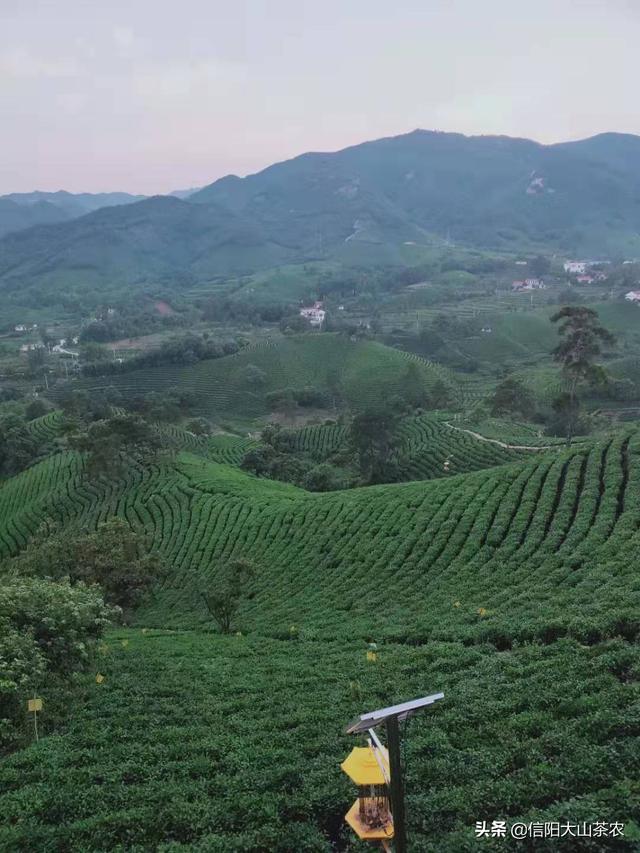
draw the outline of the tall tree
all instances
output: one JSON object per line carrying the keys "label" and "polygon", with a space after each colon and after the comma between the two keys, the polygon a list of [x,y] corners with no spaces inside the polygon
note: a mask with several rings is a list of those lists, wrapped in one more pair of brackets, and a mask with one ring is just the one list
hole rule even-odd
{"label": "tall tree", "polygon": [[602,354],[602,346],[614,344],[614,336],[601,325],[597,312],[584,306],[565,306],[550,318],[552,323],[562,323],[557,330],[562,340],[552,353],[554,360],[559,363],[567,386],[568,399],[564,408],[576,416],[567,419],[567,445],[571,444],[575,428],[579,406],[577,391],[580,382],[589,382],[593,384],[604,381],[605,371],[601,366],[595,363],[595,359]]}
{"label": "tall tree", "polygon": [[93,422],[85,429],[69,435],[69,445],[75,449],[88,453],[87,474],[95,475],[119,476],[128,463],[127,457],[142,461],[148,460],[157,454],[162,447],[162,441],[158,432],[139,416],[126,414],[118,414],[109,418]]}
{"label": "tall tree", "polygon": [[497,386],[494,394],[489,400],[492,415],[497,416],[505,414],[519,414],[526,418],[530,418],[535,411],[535,402],[532,394],[521,381],[512,376],[506,378]]}
{"label": "tall tree", "polygon": [[395,433],[398,419],[397,414],[389,410],[367,410],[353,417],[350,430],[350,444],[357,458],[361,476],[365,483],[379,483],[391,479],[395,472],[395,465],[393,455],[397,442]]}
{"label": "tall tree", "polygon": [[210,616],[216,623],[221,633],[226,634],[231,632],[235,616],[242,600],[247,594],[248,588],[255,575],[256,567],[252,562],[244,558],[235,558],[220,564],[210,585],[200,586],[199,593]]}

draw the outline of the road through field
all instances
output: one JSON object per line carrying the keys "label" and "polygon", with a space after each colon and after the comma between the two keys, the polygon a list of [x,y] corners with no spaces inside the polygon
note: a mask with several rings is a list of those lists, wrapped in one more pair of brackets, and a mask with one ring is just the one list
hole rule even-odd
{"label": "road through field", "polygon": [[489,438],[471,430],[457,427],[448,422],[445,422],[446,426],[454,430],[465,433],[470,435],[478,440],[497,445],[505,449],[519,450],[536,451],[549,450],[553,445],[536,446],[509,444],[497,439]]}

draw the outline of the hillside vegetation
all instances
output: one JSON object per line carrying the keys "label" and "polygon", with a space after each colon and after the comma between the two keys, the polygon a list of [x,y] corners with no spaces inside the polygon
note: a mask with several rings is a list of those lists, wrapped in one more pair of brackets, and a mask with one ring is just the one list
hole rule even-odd
{"label": "hillside vegetation", "polygon": [[[635,564],[640,526],[640,439],[636,431],[623,431],[602,442],[590,442],[461,476],[319,494],[250,476],[235,468],[184,452],[146,466],[132,462],[115,480],[87,480],[79,454],[59,453],[0,485],[0,545],[5,555],[20,550],[44,520],[89,526],[115,515],[150,533],[171,569],[137,619],[139,628],[111,633],[93,666],[103,679],[81,678],[78,708],[64,729],[6,760],[0,772],[1,843],[6,849],[141,850],[304,851],[361,850],[343,826],[343,815],[355,792],[337,767],[353,744],[341,734],[345,722],[364,709],[442,689],[446,702],[412,725],[407,744],[409,811],[414,850],[455,852],[474,849],[473,822],[496,815],[527,820],[624,820],[630,833],[624,847],[594,846],[594,850],[631,849],[638,819],[638,649],[640,592]],[[251,558],[258,569],[237,616],[238,637],[216,635],[197,590],[215,582],[220,561],[233,555]],[[378,641],[377,660],[367,661],[367,642]]]}
{"label": "hillside vegetation", "polygon": [[[184,199],[161,197],[95,211],[77,219],[9,234],[0,240],[0,292],[17,293],[24,302],[62,286],[81,295],[107,286],[113,293],[126,284],[142,290],[169,282],[177,288],[307,260],[336,260],[349,265],[400,264],[405,244],[432,245],[452,240],[462,245],[511,251],[551,249],[565,253],[613,256],[638,254],[640,215],[638,206],[640,139],[631,135],[605,134],[580,142],[546,146],[527,140],[504,137],[474,137],[418,130],[401,136],[369,142],[332,153],[308,153],[244,178],[228,176]],[[0,204],[24,216],[13,200],[0,200]],[[48,200],[41,203],[57,217],[60,211]]]}
{"label": "hillside vegetation", "polygon": [[[93,482],[83,479],[80,456],[61,453],[6,482],[0,491],[0,542],[6,554],[17,551],[46,518],[95,524],[114,513],[149,531],[174,568],[146,617],[185,626],[206,618],[192,598],[196,577],[215,571],[217,557],[236,553],[251,555],[262,567],[251,604],[247,604],[246,623],[267,632],[286,630],[291,622],[321,629],[323,636],[338,635],[348,613],[348,631],[421,637],[492,639],[511,646],[514,641],[573,633],[583,637],[638,630],[633,614],[638,590],[634,589],[632,559],[637,534],[638,434],[623,434],[605,443],[590,443],[570,451],[543,453],[529,461],[439,480],[350,490],[323,495],[311,494],[287,484],[257,479],[236,469],[187,454],[179,456],[177,463],[143,468],[131,466],[126,480]],[[361,600],[356,591],[368,577],[367,596]]]}
{"label": "hillside vegetation", "polygon": [[[286,388],[300,389],[309,387],[345,401],[355,408],[382,403],[400,389],[409,364],[415,364],[427,390],[439,381],[444,382],[453,398],[460,398],[463,392],[454,374],[442,367],[370,340],[357,340],[341,334],[324,334],[284,337],[246,348],[237,354],[188,366],[165,366],[81,380],[76,386],[94,390],[113,386],[125,396],[131,397],[147,391],[158,391],[177,386],[183,391],[198,395],[194,411],[211,417],[232,415],[254,418],[267,412],[265,396],[268,392]],[[264,379],[256,383],[252,375],[254,367],[258,367]]]}

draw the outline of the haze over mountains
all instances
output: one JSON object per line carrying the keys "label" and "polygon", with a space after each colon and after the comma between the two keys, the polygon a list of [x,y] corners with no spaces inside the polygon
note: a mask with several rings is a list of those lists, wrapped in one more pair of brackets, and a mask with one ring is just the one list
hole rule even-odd
{"label": "haze over mountains", "polygon": [[[40,224],[51,224],[70,220],[102,208],[128,204],[144,200],[148,196],[119,192],[97,193],[72,193],[61,190],[56,192],[47,192],[37,191],[26,193],[11,193],[0,197],[0,236]],[[186,198],[197,192],[198,188],[173,191],[170,195],[179,198]]]}
{"label": "haze over mountains", "polygon": [[[11,291],[26,285],[55,286],[61,283],[91,287],[103,282],[144,283],[179,275],[195,281],[248,272],[280,263],[322,258],[350,258],[355,248],[384,263],[404,243],[427,244],[445,239],[464,245],[493,249],[534,251],[543,248],[566,253],[616,257],[640,253],[640,136],[609,133],[581,141],[544,146],[530,140],[491,136],[474,137],[418,130],[404,135],[361,144],[333,153],[307,153],[244,178],[229,176],[183,198],[166,196],[139,200],[126,194],[81,195],[37,193],[0,198],[0,227],[5,231],[12,214],[20,224],[0,241],[0,288]],[[29,229],[34,220],[45,223]]]}

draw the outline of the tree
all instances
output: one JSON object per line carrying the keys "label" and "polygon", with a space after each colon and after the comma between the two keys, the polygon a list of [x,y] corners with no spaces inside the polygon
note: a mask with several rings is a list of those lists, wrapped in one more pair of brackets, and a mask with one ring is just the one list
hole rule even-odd
{"label": "tree", "polygon": [[[561,337],[561,342],[552,352],[554,360],[559,363],[568,389],[568,402],[561,404],[570,411],[577,412],[579,405],[577,401],[577,393],[578,383],[586,381],[593,383],[602,382],[606,374],[603,368],[595,363],[595,358],[602,354],[602,344],[613,344],[615,339],[611,333],[600,324],[597,312],[584,306],[565,306],[550,318],[552,323],[562,322],[557,331]],[[567,445],[571,444],[577,422],[575,416],[567,419]]]}
{"label": "tree", "polygon": [[546,256],[538,255],[529,261],[529,269],[532,274],[533,275],[540,278],[550,273],[551,269],[551,262]]}
{"label": "tree", "polygon": [[375,410],[369,409],[355,416],[351,423],[349,438],[351,446],[357,457],[361,478],[367,483],[379,483],[392,478],[395,473],[395,464],[393,460],[393,455],[396,445],[395,431],[398,419],[397,414],[389,410]]}
{"label": "tree", "polygon": [[39,346],[29,350],[27,356],[29,372],[32,377],[35,377],[43,374],[46,361],[46,350],[43,346]]}
{"label": "tree", "polygon": [[21,576],[44,577],[60,580],[67,578],[74,584],[82,582],[88,585],[99,584],[107,601],[124,609],[135,608],[143,601],[154,582],[164,574],[164,565],[160,556],[152,547],[151,542],[146,535],[134,530],[122,518],[113,518],[98,525],[97,530],[75,532],[54,527],[53,531],[43,528],[26,549],[8,563],[7,568]]}
{"label": "tree", "polygon": [[410,363],[401,378],[399,395],[406,401],[409,408],[417,408],[423,406],[427,403],[427,395],[424,382],[424,378],[419,369],[416,363]]}
{"label": "tree", "polygon": [[22,470],[33,461],[39,451],[35,440],[22,419],[17,414],[8,414],[0,418],[0,475],[6,475],[10,476]]}
{"label": "tree", "polygon": [[248,364],[244,372],[246,381],[249,386],[255,389],[261,388],[265,385],[267,378],[267,374],[257,366],[254,364]]}
{"label": "tree", "polygon": [[34,398],[25,406],[25,420],[30,421],[43,416],[50,410],[46,403],[42,400],[38,398]]}
{"label": "tree", "polygon": [[491,414],[495,416],[506,414],[521,414],[525,419],[531,417],[535,410],[535,404],[533,396],[523,383],[514,377],[508,377],[497,386],[494,394],[489,400],[491,407]]}
{"label": "tree", "polygon": [[279,324],[280,331],[284,334],[294,334],[310,330],[312,328],[308,320],[298,314],[292,314],[282,318]]}
{"label": "tree", "polygon": [[88,474],[114,476],[120,472],[125,464],[125,456],[132,457],[142,462],[156,454],[162,446],[160,435],[145,421],[137,415],[124,414],[93,422],[84,430],[70,436],[69,444],[76,449],[89,454],[87,468]]}
{"label": "tree", "polygon": [[588,424],[583,420],[581,402],[577,396],[572,397],[569,393],[563,392],[552,401],[552,415],[546,427],[547,434],[566,437],[569,443],[572,436],[579,432],[584,433],[588,431]]}
{"label": "tree", "polygon": [[82,362],[102,362],[110,359],[110,353],[105,347],[94,341],[86,341],[80,349],[80,358]]}
{"label": "tree", "polygon": [[264,397],[267,405],[271,411],[283,413],[286,418],[290,420],[293,419],[297,406],[294,390],[290,388],[285,388],[270,392]]}
{"label": "tree", "polygon": [[348,485],[348,480],[345,472],[333,465],[328,463],[320,463],[307,472],[302,482],[303,487],[310,491],[324,492],[345,489]]}
{"label": "tree", "polygon": [[54,684],[49,673],[65,675],[87,663],[90,658],[91,645],[101,636],[116,611],[104,603],[100,590],[96,587],[87,587],[82,584],[70,585],[68,581],[54,582],[44,579],[9,576],[4,577],[0,587],[0,753],[18,745],[24,736],[24,699],[45,686],[51,688]]}
{"label": "tree", "polygon": [[196,435],[202,436],[205,435],[211,435],[212,431],[212,425],[205,417],[197,417],[190,420],[185,424],[185,428]]}
{"label": "tree", "polygon": [[342,401],[343,395],[343,388],[341,376],[338,370],[334,368],[328,370],[326,378],[326,383],[328,391],[331,397],[333,410],[336,410],[338,402]]}
{"label": "tree", "polygon": [[431,403],[434,409],[446,409],[450,407],[452,403],[449,390],[443,381],[439,378],[433,386],[431,390]]}
{"label": "tree", "polygon": [[205,589],[200,588],[200,595],[210,616],[214,619],[221,633],[226,634],[231,632],[234,619],[242,599],[246,595],[247,587],[255,575],[255,565],[250,561],[243,558],[236,558],[223,563],[219,567],[211,584]]}

